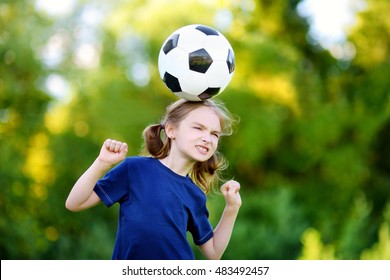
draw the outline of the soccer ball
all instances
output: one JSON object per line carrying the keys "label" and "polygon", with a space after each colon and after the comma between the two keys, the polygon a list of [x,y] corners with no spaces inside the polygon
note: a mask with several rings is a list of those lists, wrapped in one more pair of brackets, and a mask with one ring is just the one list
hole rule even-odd
{"label": "soccer ball", "polygon": [[224,90],[231,80],[235,69],[235,62],[233,49],[227,39],[218,31],[210,27],[197,24],[182,27],[172,33],[166,40],[161,47],[158,59],[158,67],[160,76],[168,88],[178,97],[192,101],[199,101],[214,97]]}

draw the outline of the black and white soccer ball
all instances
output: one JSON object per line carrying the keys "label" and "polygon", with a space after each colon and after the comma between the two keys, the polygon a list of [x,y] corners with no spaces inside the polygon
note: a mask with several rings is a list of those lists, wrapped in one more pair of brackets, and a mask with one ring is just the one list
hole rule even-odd
{"label": "black and white soccer ball", "polygon": [[178,97],[192,101],[199,101],[214,97],[223,91],[227,86],[231,80],[235,70],[235,63],[234,52],[228,40],[218,31],[205,25],[194,24],[180,28],[172,33],[163,44],[160,51],[158,61],[158,67],[160,76],[168,88]]}

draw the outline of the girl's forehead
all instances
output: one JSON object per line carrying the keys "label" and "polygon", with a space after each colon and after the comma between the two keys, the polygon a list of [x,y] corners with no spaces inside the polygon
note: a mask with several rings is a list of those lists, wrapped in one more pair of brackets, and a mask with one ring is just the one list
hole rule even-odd
{"label": "girl's forehead", "polygon": [[202,106],[189,112],[185,119],[186,120],[190,122],[194,122],[199,123],[208,127],[214,130],[221,130],[221,126],[219,117],[215,110],[209,107]]}

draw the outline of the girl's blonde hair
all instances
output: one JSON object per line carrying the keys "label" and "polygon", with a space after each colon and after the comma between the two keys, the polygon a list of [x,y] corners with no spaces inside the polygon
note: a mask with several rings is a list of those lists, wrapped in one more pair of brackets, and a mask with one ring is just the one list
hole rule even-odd
{"label": "girl's blonde hair", "polygon": [[[205,106],[213,109],[219,118],[221,127],[221,136],[231,135],[233,132],[234,125],[238,120],[232,116],[223,103],[219,101],[213,101],[209,99],[201,101],[189,101],[182,99],[180,99],[167,107],[166,112],[161,122],[161,123],[148,126],[143,132],[145,143],[144,150],[154,157],[160,159],[165,158],[169,154],[171,147],[171,138],[163,136],[163,131],[166,125],[169,123],[176,127],[177,127],[182,120],[192,111],[203,106]],[[210,159],[204,162],[195,162],[189,174],[191,178],[206,194],[210,192],[213,185],[221,179],[221,172],[227,168],[227,161],[216,151]]]}

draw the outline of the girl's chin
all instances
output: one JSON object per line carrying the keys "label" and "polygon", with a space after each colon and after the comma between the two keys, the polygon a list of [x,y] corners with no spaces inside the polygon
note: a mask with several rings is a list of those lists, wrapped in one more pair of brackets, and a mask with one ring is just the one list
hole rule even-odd
{"label": "girl's chin", "polygon": [[199,155],[196,157],[194,157],[194,161],[197,162],[204,162],[208,161],[211,157],[213,155],[203,155],[199,156]]}

